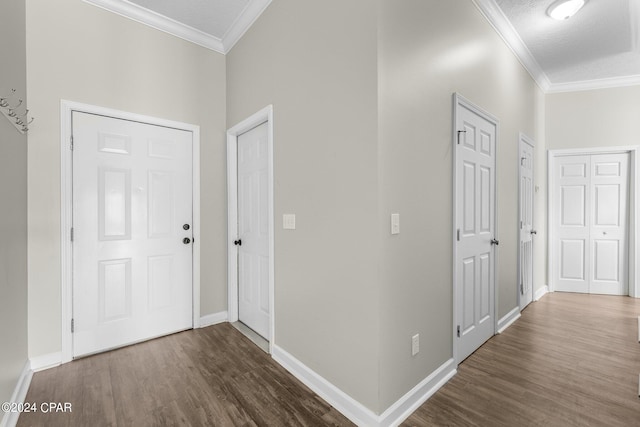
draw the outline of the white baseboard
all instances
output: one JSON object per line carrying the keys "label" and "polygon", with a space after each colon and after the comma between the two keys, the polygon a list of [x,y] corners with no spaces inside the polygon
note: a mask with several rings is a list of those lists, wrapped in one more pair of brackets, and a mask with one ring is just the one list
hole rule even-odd
{"label": "white baseboard", "polygon": [[210,326],[228,321],[228,312],[226,311],[211,314],[200,317],[200,328]]}
{"label": "white baseboard", "polygon": [[534,297],[534,301],[536,301],[540,300],[543,296],[549,292],[549,287],[547,286],[543,286],[535,292]]}
{"label": "white baseboard", "polygon": [[274,344],[272,347],[272,358],[298,379],[355,424],[359,426],[378,426],[378,416],[373,412],[352,398],[337,387],[319,375],[280,347]]}
{"label": "white baseboard", "polygon": [[521,317],[520,311],[520,307],[515,307],[506,315],[498,321],[498,325],[497,335],[502,333],[517,320]]}
{"label": "white baseboard", "polygon": [[[19,378],[13,393],[9,402],[12,403],[24,403],[31,381],[33,373],[30,362],[27,360]],[[18,421],[19,416],[19,412],[5,412],[0,422],[0,427],[15,427]]]}
{"label": "white baseboard", "polygon": [[454,360],[450,359],[380,415],[376,414],[315,372],[277,345],[272,345],[272,357],[278,363],[342,414],[358,426],[379,427],[397,426],[403,421],[451,378],[455,375],[456,371]]}
{"label": "white baseboard", "polygon": [[30,360],[32,372],[37,372],[58,366],[62,364],[62,352],[56,352],[48,354],[31,358]]}
{"label": "white baseboard", "polygon": [[386,410],[379,416],[379,426],[398,426],[405,420],[457,373],[455,362],[452,357],[443,364]]}

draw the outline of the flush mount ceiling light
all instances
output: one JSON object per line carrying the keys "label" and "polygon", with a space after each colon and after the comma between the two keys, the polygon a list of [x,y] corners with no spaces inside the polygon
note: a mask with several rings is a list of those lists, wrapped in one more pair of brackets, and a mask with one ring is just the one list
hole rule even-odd
{"label": "flush mount ceiling light", "polygon": [[550,17],[557,20],[564,20],[568,19],[577,13],[585,4],[585,0],[560,0],[553,3],[549,8],[547,12]]}

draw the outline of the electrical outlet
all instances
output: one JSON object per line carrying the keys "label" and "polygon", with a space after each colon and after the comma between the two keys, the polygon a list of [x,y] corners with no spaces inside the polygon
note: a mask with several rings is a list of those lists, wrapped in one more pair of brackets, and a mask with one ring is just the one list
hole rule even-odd
{"label": "electrical outlet", "polygon": [[419,353],[419,334],[417,334],[412,337],[412,356],[414,356]]}

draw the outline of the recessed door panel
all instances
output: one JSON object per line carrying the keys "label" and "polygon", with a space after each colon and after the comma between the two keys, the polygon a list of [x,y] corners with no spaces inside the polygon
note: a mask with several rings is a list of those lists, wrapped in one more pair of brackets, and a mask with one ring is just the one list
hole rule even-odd
{"label": "recessed door panel", "polygon": [[562,240],[560,244],[560,260],[561,270],[560,277],[562,279],[575,280],[585,280],[585,240]]}
{"label": "recessed door panel", "polygon": [[101,168],[99,171],[99,181],[98,192],[99,204],[98,231],[100,240],[117,240],[130,239],[131,221],[131,177],[130,170],[123,169]]}
{"label": "recessed door panel", "polygon": [[581,227],[585,226],[585,216],[586,210],[585,199],[586,189],[584,185],[561,186],[561,222],[562,226],[577,226]]}
{"label": "recessed door panel", "polygon": [[595,192],[595,220],[594,225],[599,226],[609,226],[618,227],[620,224],[620,186],[617,184],[605,184],[594,186]]}
{"label": "recessed door panel", "polygon": [[463,307],[463,330],[465,331],[474,326],[476,318],[476,300],[475,295],[477,287],[476,284],[476,276],[475,257],[471,257],[462,261]]}
{"label": "recessed door panel", "polygon": [[124,259],[120,260],[99,261],[99,322],[103,323],[128,317],[131,315],[131,259]]}
{"label": "recessed door panel", "polygon": [[462,207],[464,215],[463,227],[463,231],[466,236],[472,235],[476,233],[476,199],[477,195],[476,190],[476,169],[475,164],[466,161],[463,166],[463,178],[464,182],[463,189],[463,207]]}
{"label": "recessed door panel", "polygon": [[598,281],[611,281],[615,282],[619,281],[619,242],[616,240],[594,240],[595,260],[595,264],[594,279]]}

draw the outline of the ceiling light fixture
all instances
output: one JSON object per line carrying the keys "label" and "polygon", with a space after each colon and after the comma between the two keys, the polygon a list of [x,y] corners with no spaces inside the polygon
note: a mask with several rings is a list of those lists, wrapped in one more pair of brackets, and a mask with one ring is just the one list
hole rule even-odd
{"label": "ceiling light fixture", "polygon": [[585,4],[585,0],[559,0],[552,4],[549,8],[547,12],[550,17],[557,20],[564,20],[568,19],[577,13]]}

